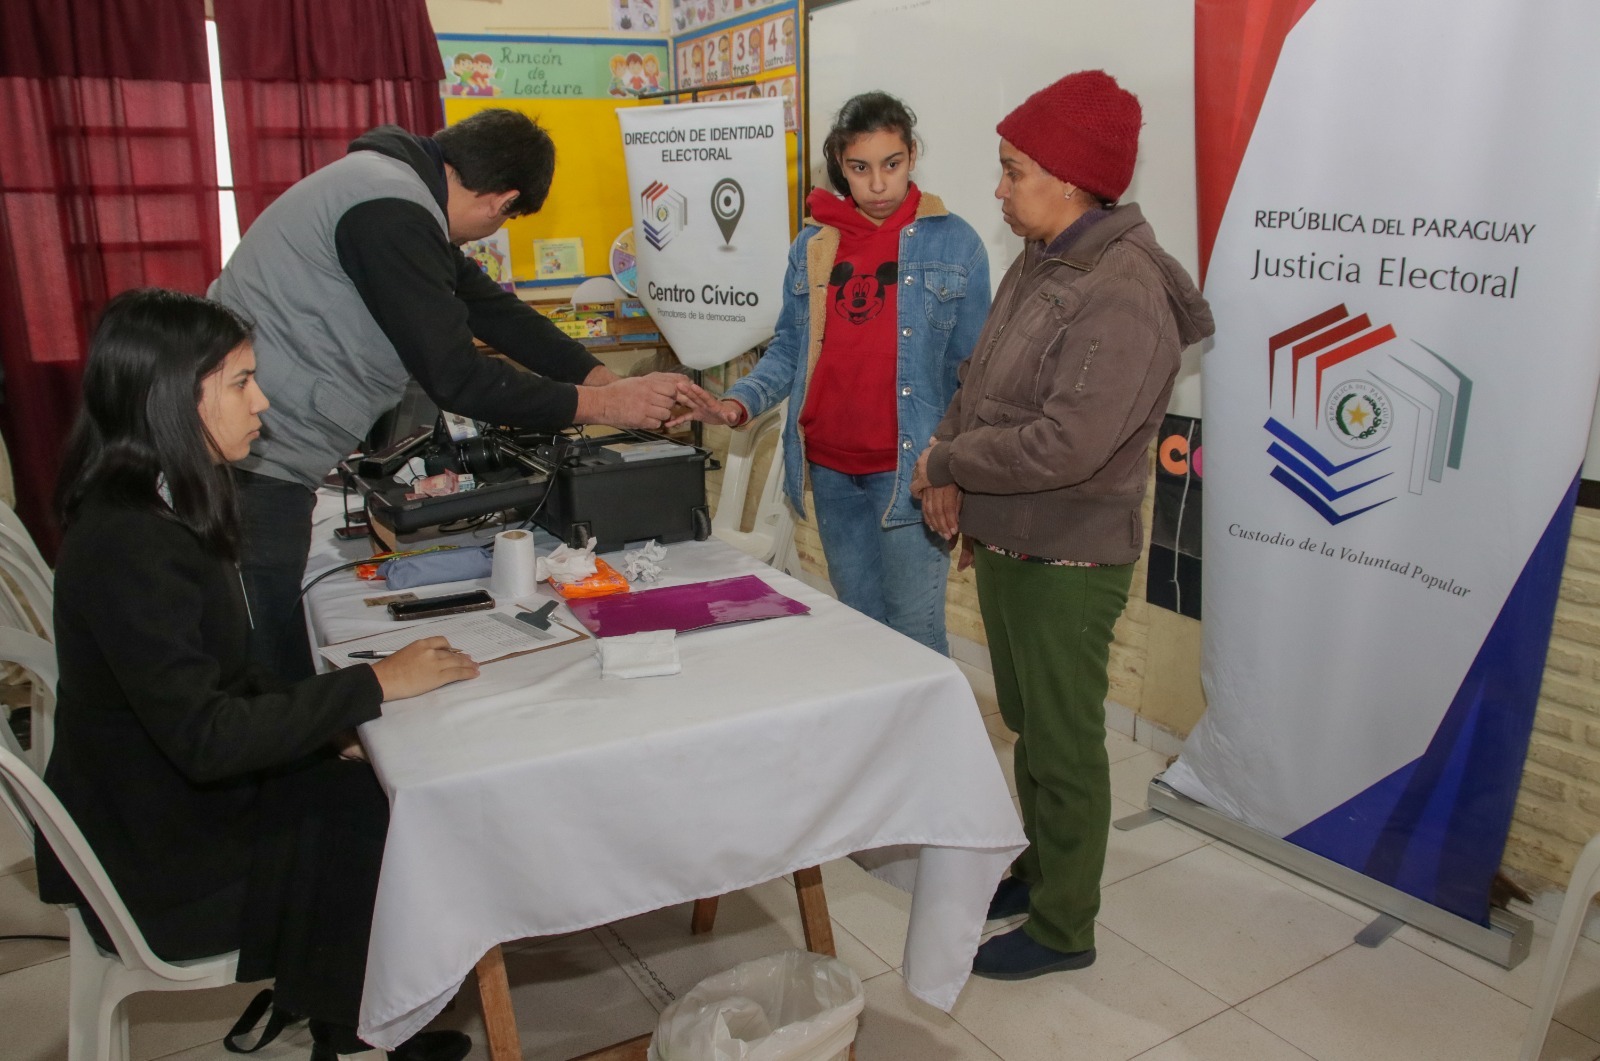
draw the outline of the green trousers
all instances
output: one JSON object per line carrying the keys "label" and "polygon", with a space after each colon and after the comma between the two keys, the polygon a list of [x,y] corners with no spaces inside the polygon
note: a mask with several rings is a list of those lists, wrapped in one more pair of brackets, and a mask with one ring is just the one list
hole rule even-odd
{"label": "green trousers", "polygon": [[1107,669],[1114,624],[1126,604],[1134,566],[1066,567],[1017,560],[979,547],[975,554],[977,585],[1002,718],[1019,736],[1015,746],[1015,776],[1028,847],[1012,865],[1013,874],[1030,885],[1030,918],[1024,929],[1037,943],[1071,953],[1093,947],[1110,816],[1109,763],[1105,747],[1104,704],[1109,684]]}

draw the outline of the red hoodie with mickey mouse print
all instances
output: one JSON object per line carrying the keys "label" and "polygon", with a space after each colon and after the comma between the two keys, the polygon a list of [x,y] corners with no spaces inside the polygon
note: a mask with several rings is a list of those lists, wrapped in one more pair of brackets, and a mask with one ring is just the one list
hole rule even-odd
{"label": "red hoodie with mickey mouse print", "polygon": [[811,321],[812,328],[823,328],[820,351],[800,417],[808,460],[841,473],[858,475],[892,471],[896,468],[898,431],[896,397],[898,249],[901,230],[915,217],[921,193],[913,183],[902,206],[880,224],[858,211],[853,201],[822,188],[815,189],[806,201],[810,217],[839,231],[840,243],[828,284],[826,321]]}

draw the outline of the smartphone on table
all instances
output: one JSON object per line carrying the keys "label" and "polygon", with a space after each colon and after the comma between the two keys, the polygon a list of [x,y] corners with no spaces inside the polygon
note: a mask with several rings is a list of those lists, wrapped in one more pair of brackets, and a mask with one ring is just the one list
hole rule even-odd
{"label": "smartphone on table", "polygon": [[415,620],[490,609],[495,606],[495,601],[486,590],[480,589],[469,591],[388,604],[387,608],[393,618],[398,621]]}

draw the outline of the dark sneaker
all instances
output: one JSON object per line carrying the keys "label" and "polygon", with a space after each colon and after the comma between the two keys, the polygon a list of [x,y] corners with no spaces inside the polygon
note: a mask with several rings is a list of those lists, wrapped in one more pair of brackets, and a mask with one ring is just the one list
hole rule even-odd
{"label": "dark sneaker", "polygon": [[979,947],[972,968],[973,975],[998,980],[1023,980],[1053,972],[1086,968],[1094,963],[1097,954],[1093,948],[1074,952],[1061,952],[1040,944],[1027,935],[1023,926],[1009,932],[993,937]]}
{"label": "dark sneaker", "polygon": [[1030,886],[1015,876],[1010,876],[1000,881],[988,908],[986,919],[990,921],[1007,918],[1028,913]]}

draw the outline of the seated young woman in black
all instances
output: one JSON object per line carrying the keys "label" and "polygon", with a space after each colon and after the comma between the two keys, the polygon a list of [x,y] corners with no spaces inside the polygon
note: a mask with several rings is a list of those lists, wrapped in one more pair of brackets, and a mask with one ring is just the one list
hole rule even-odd
{"label": "seated young woman in black", "polygon": [[[79,413],[63,463],[57,502],[67,532],[57,561],[55,623],[60,670],[54,747],[45,776],[92,846],[154,952],[171,961],[240,950],[239,981],[275,978],[277,1006],[311,1018],[315,1061],[371,1049],[355,1036],[372,912],[388,819],[388,803],[368,763],[339,751],[354,748],[353,727],[379,716],[381,702],[413,696],[477,674],[477,666],[440,637],[426,638],[381,661],[286,685],[247,662],[246,639],[251,620],[237,569],[236,513],[228,462],[246,455],[269,403],[255,383],[249,325],[224,306],[177,292],[148,289],[122,293],[109,303],[92,338]],[[424,1032],[393,1053],[410,1061],[457,1061],[471,1045],[459,1032]],[[81,895],[43,842],[38,852],[40,894],[48,901],[81,902]],[[92,932],[110,949],[104,930],[85,907]]]}

